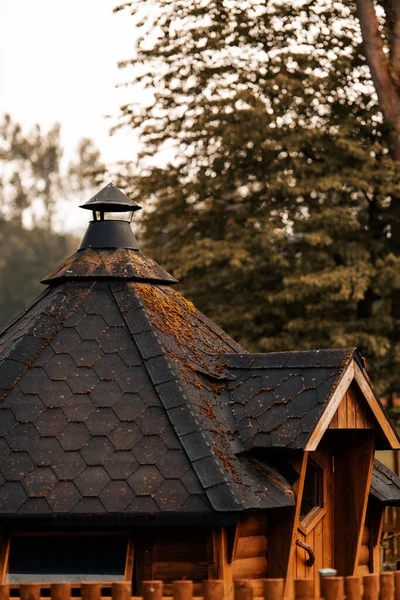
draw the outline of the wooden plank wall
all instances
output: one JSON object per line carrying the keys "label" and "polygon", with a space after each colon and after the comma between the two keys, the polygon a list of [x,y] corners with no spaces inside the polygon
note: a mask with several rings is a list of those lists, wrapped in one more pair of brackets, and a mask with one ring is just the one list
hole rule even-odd
{"label": "wooden plank wall", "polygon": [[252,579],[255,583],[255,594],[258,595],[262,593],[263,587],[263,583],[262,579],[266,577],[267,573],[267,554],[266,517],[263,515],[248,515],[238,524],[233,554],[232,571],[233,582],[244,579]]}
{"label": "wooden plank wall", "polygon": [[349,388],[343,398],[329,426],[329,429],[371,429],[376,426],[374,418],[362,394],[357,385],[354,382]]}
{"label": "wooden plank wall", "polygon": [[152,579],[157,580],[162,580],[164,583],[164,591],[165,595],[171,595],[171,583],[176,580],[187,579],[194,582],[194,586],[195,594],[200,595],[201,587],[201,583],[209,578],[209,563],[213,561],[213,557],[209,555],[210,551],[207,536],[202,532],[199,533],[189,529],[184,535],[167,537],[154,543],[152,554]]}

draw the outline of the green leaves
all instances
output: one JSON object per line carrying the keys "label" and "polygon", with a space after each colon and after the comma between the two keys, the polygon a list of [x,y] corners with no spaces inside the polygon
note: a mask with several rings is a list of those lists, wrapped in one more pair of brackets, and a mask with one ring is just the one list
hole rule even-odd
{"label": "green leaves", "polygon": [[[143,148],[137,168],[128,181],[132,195],[149,208],[141,234],[148,252],[181,279],[181,290],[249,350],[268,351],[323,347],[358,346],[367,358],[371,374],[380,391],[398,389],[396,351],[397,322],[391,313],[393,285],[397,282],[399,250],[391,236],[393,199],[399,195],[400,175],[389,154],[390,130],[384,122],[361,47],[361,35],[353,2],[274,0],[156,0],[153,11],[146,13],[144,0],[135,4],[143,20],[143,32],[155,32],[138,40],[131,82],[144,88],[154,101],[122,107],[120,125],[131,127],[141,136]],[[168,153],[160,154],[167,143]]]}

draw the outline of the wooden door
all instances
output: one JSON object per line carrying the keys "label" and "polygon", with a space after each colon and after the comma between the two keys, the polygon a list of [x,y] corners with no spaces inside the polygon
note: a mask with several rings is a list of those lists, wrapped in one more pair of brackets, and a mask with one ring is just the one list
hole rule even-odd
{"label": "wooden door", "polygon": [[312,566],[308,566],[309,555],[305,549],[296,544],[294,578],[314,578],[318,584],[318,572],[320,568],[334,567],[334,529],[333,525],[334,505],[334,480],[332,470],[332,456],[329,451],[319,449],[308,456],[302,495],[300,513],[297,524],[296,540],[309,546],[315,557],[315,561]]}

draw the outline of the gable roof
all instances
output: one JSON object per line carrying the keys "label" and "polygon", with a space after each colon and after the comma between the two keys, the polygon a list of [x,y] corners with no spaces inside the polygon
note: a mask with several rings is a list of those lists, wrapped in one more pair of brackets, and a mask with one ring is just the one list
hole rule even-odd
{"label": "gable roof", "polygon": [[235,354],[216,357],[213,368],[218,374],[214,376],[225,382],[231,408],[242,450],[250,450],[255,448],[294,449],[315,450],[351,382],[355,377],[365,395],[365,401],[370,407],[383,429],[381,448],[399,448],[398,436],[386,415],[386,411],[373,391],[365,372],[362,357],[356,349],[335,349],[263,354]]}
{"label": "gable roof", "polygon": [[370,495],[375,499],[387,506],[400,506],[400,477],[398,476],[377,459],[375,459],[374,462],[372,476],[371,480]]}

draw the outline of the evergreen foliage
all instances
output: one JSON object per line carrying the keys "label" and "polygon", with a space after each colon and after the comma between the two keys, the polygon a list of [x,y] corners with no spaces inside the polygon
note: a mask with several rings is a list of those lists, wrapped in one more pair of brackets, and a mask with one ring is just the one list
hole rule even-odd
{"label": "evergreen foliage", "polygon": [[353,2],[322,0],[156,0],[152,4],[139,0],[115,8],[129,10],[141,29],[133,58],[120,64],[132,70],[133,84],[142,88],[141,101],[121,108],[120,125],[134,128],[140,135],[143,147],[134,178],[126,178],[129,193],[148,208],[142,234],[149,252],[180,279],[183,293],[249,350],[262,352],[316,348],[357,346],[368,361],[368,369],[380,392],[400,390],[400,360],[399,313],[393,301],[393,290],[400,288],[399,242],[392,234],[394,199],[400,195],[399,175],[390,152],[391,129],[381,113],[362,46],[361,33]]}
{"label": "evergreen foliage", "polygon": [[47,133],[43,133],[38,126],[31,132],[26,133],[7,114],[0,123],[0,326],[4,324],[44,289],[39,281],[59,263],[75,251],[79,241],[70,234],[57,233],[54,226],[56,208],[59,201],[92,189],[97,183],[96,179],[103,168],[99,153],[90,140],[79,140],[75,158],[64,170],[61,165],[62,150],[60,142],[60,128],[57,123]]}

